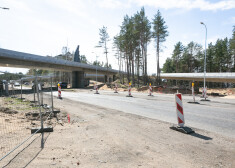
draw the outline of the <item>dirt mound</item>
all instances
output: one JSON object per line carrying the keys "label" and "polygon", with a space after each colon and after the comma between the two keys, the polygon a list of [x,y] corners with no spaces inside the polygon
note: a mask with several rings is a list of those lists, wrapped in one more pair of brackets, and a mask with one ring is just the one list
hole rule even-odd
{"label": "dirt mound", "polygon": [[100,90],[113,90],[110,88],[105,84],[104,86],[100,87]]}
{"label": "dirt mound", "polygon": [[37,120],[41,117],[40,116],[39,112],[27,112],[29,113],[25,113],[25,116],[28,118],[26,119],[33,120]]}
{"label": "dirt mound", "polygon": [[[208,88],[207,90],[207,94],[216,95],[216,94],[221,95],[235,95],[235,88]],[[200,88],[199,91],[202,92],[202,88]]]}
{"label": "dirt mound", "polygon": [[138,91],[144,91],[148,90],[148,86],[143,86],[139,88],[138,87]]}
{"label": "dirt mound", "polygon": [[0,107],[0,112],[8,114],[16,114],[19,112],[5,107]]}

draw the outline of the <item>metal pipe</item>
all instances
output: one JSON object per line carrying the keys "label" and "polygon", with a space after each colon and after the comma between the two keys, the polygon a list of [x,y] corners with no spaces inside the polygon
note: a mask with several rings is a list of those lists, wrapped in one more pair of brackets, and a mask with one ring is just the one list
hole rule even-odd
{"label": "metal pipe", "polygon": [[34,94],[34,103],[36,104],[35,91],[36,91],[35,80],[34,82],[33,88]]}
{"label": "metal pipe", "polygon": [[[41,108],[40,104],[39,91],[37,78],[37,74],[36,73],[35,84],[37,85],[35,85],[37,92],[38,103],[39,107],[38,105],[40,114],[41,125],[41,129],[43,130],[43,121]],[[44,137],[44,133],[42,130],[42,134],[40,135],[42,135],[41,144],[41,148],[44,148],[44,142],[43,141]]]}
{"label": "metal pipe", "polygon": [[53,95],[52,82],[52,76],[51,79],[51,100],[52,108],[52,112],[54,112],[53,99]]}
{"label": "metal pipe", "polygon": [[97,82],[97,65],[98,67],[97,63],[98,65],[97,61],[97,57],[98,57],[96,54],[96,84]]}
{"label": "metal pipe", "polygon": [[21,80],[21,101],[22,99],[22,78]]}

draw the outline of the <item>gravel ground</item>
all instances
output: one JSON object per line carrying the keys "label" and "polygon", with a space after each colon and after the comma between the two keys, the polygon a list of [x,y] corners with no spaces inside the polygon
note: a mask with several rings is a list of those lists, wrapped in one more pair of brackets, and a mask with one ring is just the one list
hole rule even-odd
{"label": "gravel ground", "polygon": [[61,101],[57,99],[55,105],[70,114],[71,124],[66,123],[63,125],[57,125],[54,132],[49,136],[44,149],[30,165],[32,167],[82,167],[86,168],[97,167],[117,168],[124,167],[144,167],[148,168],[157,167],[195,167],[235,167],[235,139],[224,137],[220,135],[196,129],[196,134],[188,135],[169,129],[172,124],[131,114],[122,113],[122,112],[76,102],[76,104],[65,99]]}
{"label": "gravel ground", "polygon": [[[43,150],[40,149],[41,136],[38,136],[30,145],[26,146],[22,150],[6,167],[37,167],[41,168],[50,167],[71,167],[94,168],[100,167],[105,168],[114,168],[127,167],[134,168],[138,167],[149,168],[188,167],[199,168],[206,167],[226,167],[231,168],[235,167],[235,139],[226,137],[221,135],[197,129],[195,134],[188,135],[169,129],[172,124],[154,119],[150,119],[133,114],[129,114],[110,109],[65,99],[61,100],[55,98],[55,107],[60,108],[64,120],[56,125],[53,133],[45,133],[46,142]],[[66,119],[68,113],[72,122],[68,123]]]}

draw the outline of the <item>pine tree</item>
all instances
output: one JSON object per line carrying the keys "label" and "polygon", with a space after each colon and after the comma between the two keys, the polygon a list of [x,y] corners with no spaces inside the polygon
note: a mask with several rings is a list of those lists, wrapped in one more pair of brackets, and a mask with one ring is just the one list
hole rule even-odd
{"label": "pine tree", "polygon": [[235,72],[235,26],[233,26],[233,32],[232,37],[229,42],[230,44],[230,48],[232,57],[233,67],[233,72]]}
{"label": "pine tree", "polygon": [[165,22],[162,16],[161,15],[160,11],[158,10],[156,15],[155,15],[152,23],[153,25],[153,38],[155,39],[156,43],[156,51],[157,67],[157,84],[160,85],[160,71],[159,62],[160,48],[160,44],[164,42],[165,41],[167,36],[168,36],[168,33],[167,28],[168,28],[165,24]]}
{"label": "pine tree", "polygon": [[213,67],[214,61],[215,49],[212,43],[210,43],[208,44],[207,55],[207,61],[206,59],[207,63],[207,70],[205,71],[210,72],[215,72],[214,65]]}
{"label": "pine tree", "polygon": [[[99,44],[102,46],[103,46],[105,55],[106,55],[106,64],[109,65],[108,62],[108,54],[107,56],[108,52],[107,43],[109,40],[109,36],[107,32],[107,27],[103,26],[100,30],[99,28],[100,34],[99,32],[100,38]],[[107,67],[108,69],[108,66]]]}
{"label": "pine tree", "polygon": [[[138,59],[137,64],[138,62],[137,69],[137,74],[139,74],[139,70],[141,65],[142,65],[142,74],[144,78],[144,84],[148,83],[147,82],[147,46],[151,39],[151,24],[146,15],[145,16],[145,12],[144,7],[142,7],[140,12],[137,12],[134,17],[135,19],[135,26],[138,33],[137,37],[138,36],[137,40],[139,41],[139,46],[137,46],[137,54],[138,52],[137,59]],[[137,75],[138,77],[139,79],[139,75]]]}
{"label": "pine tree", "polygon": [[172,58],[176,67],[175,72],[178,73],[180,68],[179,65],[179,63],[181,59],[184,48],[184,47],[181,42],[178,42],[178,44],[177,42],[173,51]]}
{"label": "pine tree", "polygon": [[163,72],[166,73],[171,73],[175,72],[175,67],[173,62],[174,62],[171,58],[167,58],[166,61],[163,66]]}

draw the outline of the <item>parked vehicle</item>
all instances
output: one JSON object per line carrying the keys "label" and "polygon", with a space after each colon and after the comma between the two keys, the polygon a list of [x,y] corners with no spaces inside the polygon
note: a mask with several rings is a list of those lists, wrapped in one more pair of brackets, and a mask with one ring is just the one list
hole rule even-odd
{"label": "parked vehicle", "polygon": [[[57,83],[60,84],[61,88],[67,88],[68,84],[67,82],[61,82]],[[58,85],[57,86],[58,88]]]}
{"label": "parked vehicle", "polygon": [[18,82],[14,82],[14,86],[17,87],[15,86],[20,86],[20,83]]}

